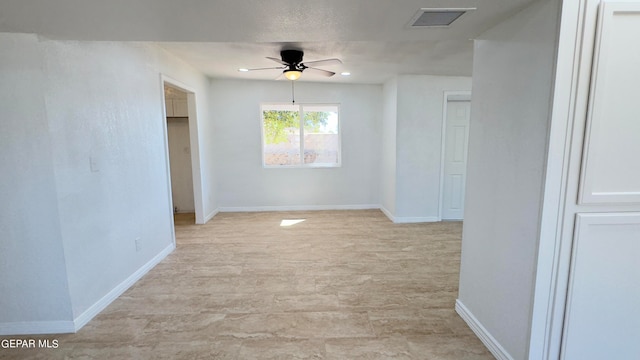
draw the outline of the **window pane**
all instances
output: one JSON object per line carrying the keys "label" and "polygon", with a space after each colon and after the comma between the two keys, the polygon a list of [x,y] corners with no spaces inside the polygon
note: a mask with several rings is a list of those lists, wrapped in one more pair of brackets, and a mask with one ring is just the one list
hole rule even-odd
{"label": "window pane", "polygon": [[339,157],[338,110],[336,106],[303,106],[304,116],[304,164],[320,164],[334,165],[339,163]]}
{"label": "window pane", "polygon": [[300,165],[300,118],[297,105],[296,107],[282,105],[277,108],[273,107],[268,108],[263,107],[264,148],[264,165]]}

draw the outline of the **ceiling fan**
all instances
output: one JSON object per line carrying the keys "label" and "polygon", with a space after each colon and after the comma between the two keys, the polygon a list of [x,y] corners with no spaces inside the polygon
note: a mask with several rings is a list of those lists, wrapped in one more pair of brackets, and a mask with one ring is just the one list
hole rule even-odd
{"label": "ceiling fan", "polygon": [[303,63],[303,51],[299,50],[282,50],[280,53],[281,59],[270,57],[266,58],[284,65],[277,67],[257,68],[251,69],[241,69],[241,71],[251,71],[276,69],[283,70],[283,75],[289,80],[295,80],[299,79],[303,71],[307,70],[307,71],[316,73],[328,77],[335,75],[335,72],[325,70],[313,67],[314,66],[331,65],[342,64],[341,60],[336,58],[313,61]]}

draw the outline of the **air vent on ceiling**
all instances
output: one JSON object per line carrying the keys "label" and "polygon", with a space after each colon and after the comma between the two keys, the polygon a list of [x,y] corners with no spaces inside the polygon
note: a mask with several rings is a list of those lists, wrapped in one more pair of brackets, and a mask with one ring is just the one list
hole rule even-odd
{"label": "air vent on ceiling", "polygon": [[422,8],[415,14],[410,23],[410,27],[445,27],[449,26],[468,11],[475,10],[475,8],[454,9],[446,8]]}

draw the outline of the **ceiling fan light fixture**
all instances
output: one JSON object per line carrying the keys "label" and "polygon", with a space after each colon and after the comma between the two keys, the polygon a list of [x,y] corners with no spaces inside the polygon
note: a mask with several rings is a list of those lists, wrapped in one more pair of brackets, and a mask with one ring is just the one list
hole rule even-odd
{"label": "ceiling fan light fixture", "polygon": [[290,81],[294,81],[299,79],[304,71],[306,70],[325,77],[330,77],[335,75],[337,73],[315,67],[317,66],[342,64],[342,61],[337,58],[311,61],[306,64],[302,62],[304,51],[291,49],[293,50],[281,50],[281,59],[270,57],[266,57],[266,58],[279,64],[281,66],[275,67],[266,67],[249,69],[245,69],[246,71],[280,69],[283,73],[277,78],[279,79],[283,76]]}
{"label": "ceiling fan light fixture", "polygon": [[303,72],[297,69],[293,69],[289,68],[290,69],[287,69],[283,72],[285,77],[289,80],[294,81],[300,78],[302,73]]}

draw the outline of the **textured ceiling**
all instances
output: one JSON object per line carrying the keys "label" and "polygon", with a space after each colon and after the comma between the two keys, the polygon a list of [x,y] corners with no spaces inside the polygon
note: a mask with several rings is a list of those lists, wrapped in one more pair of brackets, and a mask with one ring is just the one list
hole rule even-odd
{"label": "textured ceiling", "polygon": [[[344,65],[323,68],[337,72],[348,71],[353,74],[349,77],[335,76],[331,78],[316,77],[310,73],[304,73],[301,80],[339,82],[380,83],[397,74],[471,75],[473,45],[471,40],[498,22],[521,9],[533,0],[291,0],[99,0],[19,0],[0,3],[0,31],[34,33],[55,39],[84,40],[143,41],[155,42],[212,77],[258,79],[275,79],[279,70],[241,73],[236,69],[276,66],[264,56],[279,57],[279,51],[284,48],[304,49],[306,61],[340,57]],[[420,8],[477,8],[457,19],[449,28],[411,28],[407,25]]]}

